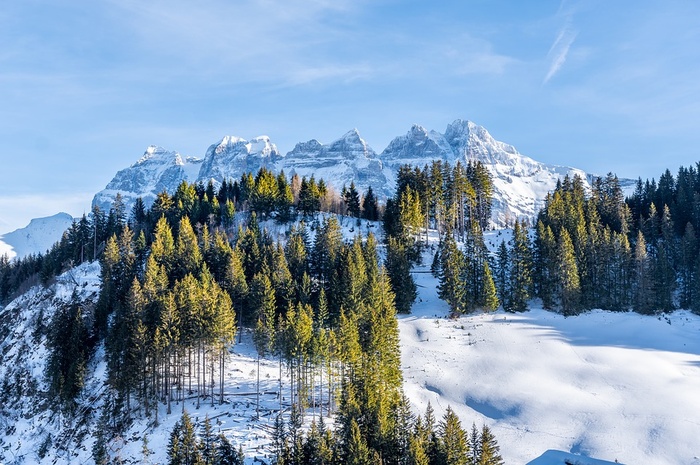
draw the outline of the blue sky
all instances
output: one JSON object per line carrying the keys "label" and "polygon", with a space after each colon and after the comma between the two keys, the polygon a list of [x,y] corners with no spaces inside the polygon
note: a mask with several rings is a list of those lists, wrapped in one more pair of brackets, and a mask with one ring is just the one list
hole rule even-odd
{"label": "blue sky", "polygon": [[2,3],[0,22],[0,234],[25,225],[30,218],[66,211],[76,215],[88,210],[91,198],[121,169],[135,162],[150,143],[201,158],[208,146],[227,134],[248,138],[267,133],[283,152],[312,137],[328,143],[355,126],[377,153],[414,123],[440,131],[458,117],[485,126],[495,138],[514,145],[520,152],[544,162],[573,166],[597,173],[613,171],[624,177],[657,177],[664,168],[676,169],[700,161],[700,2],[688,0],[582,1],[453,0],[440,2],[375,0],[204,0],[199,2],[150,0],[56,1],[25,0]]}

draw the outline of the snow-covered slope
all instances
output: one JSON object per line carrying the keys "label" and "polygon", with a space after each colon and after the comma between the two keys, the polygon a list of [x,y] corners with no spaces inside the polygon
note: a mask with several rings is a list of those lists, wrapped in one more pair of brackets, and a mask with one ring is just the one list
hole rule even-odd
{"label": "snow-covered slope", "polygon": [[[568,318],[536,308],[523,314],[492,313],[447,319],[447,305],[436,296],[436,282],[425,265],[415,270],[420,295],[411,315],[399,317],[404,388],[417,413],[423,413],[429,401],[440,417],[450,404],[466,427],[485,422],[495,431],[506,464],[563,465],[565,460],[578,465],[644,464],[649,465],[700,465],[697,439],[700,435],[700,405],[696,398],[700,388],[700,317],[684,311],[660,317],[598,311]],[[49,288],[34,288],[0,310],[0,379],[9,383],[0,393],[0,464],[39,464],[90,463],[98,410],[103,402],[105,366],[103,349],[99,348],[88,370],[88,383],[78,401],[83,415],[75,424],[46,410],[44,372],[47,352],[42,331],[58,308],[77,299],[88,318],[99,289],[99,264],[84,264],[62,275]],[[192,398],[184,405],[200,427],[207,414],[216,428],[245,449],[248,465],[269,454],[274,413],[279,408],[278,387],[279,368],[276,360],[262,360],[262,417],[255,421],[255,348],[248,333],[241,344],[236,344],[225,365],[225,405],[203,403],[198,411]],[[148,436],[151,463],[165,463],[167,438],[183,407],[180,403],[169,417],[161,404],[159,427],[137,419],[122,439],[109,445],[113,455],[140,461],[144,434]],[[358,226],[354,219],[341,219],[345,239],[355,236]],[[492,233],[489,244],[508,237],[501,231]],[[283,402],[286,407],[289,380],[283,376]],[[361,222],[362,231],[376,229],[377,225]],[[274,237],[285,236],[281,228],[273,233]],[[429,250],[423,260],[430,263]]]}
{"label": "snow-covered slope", "polygon": [[0,255],[7,254],[10,259],[16,257],[21,258],[30,254],[37,253],[44,253],[60,240],[64,231],[69,228],[74,219],[67,213],[59,213],[49,217],[32,219],[26,227],[18,229],[12,232],[0,236]]}
{"label": "snow-covered slope", "polygon": [[447,319],[447,305],[436,297],[436,281],[425,266],[416,270],[415,276],[420,290],[420,301],[414,306],[412,315],[401,317],[399,322],[406,393],[418,412],[423,412],[429,401],[440,416],[449,404],[466,424],[486,422],[491,426],[499,442],[506,463],[537,465],[562,465],[566,458],[583,465],[615,463],[655,465],[700,464],[700,451],[696,443],[700,434],[700,403],[696,400],[700,387],[700,317],[682,310],[659,318],[637,314],[595,311],[569,318],[537,308],[523,314],[495,313]]}
{"label": "snow-covered slope", "polygon": [[268,136],[255,137],[249,141],[235,136],[227,136],[209,147],[203,159],[184,158],[179,154],[151,145],[140,160],[130,167],[120,171],[105,189],[95,196],[93,203],[107,210],[117,192],[121,192],[128,206],[140,195],[149,206],[158,192],[165,190],[172,194],[182,180],[220,183],[224,179],[237,179],[246,172],[254,172],[263,167],[293,175],[321,178],[338,191],[353,181],[362,193],[370,186],[381,196],[386,197],[393,195],[396,183],[396,172],[403,163],[422,166],[433,160],[444,160],[453,164],[457,161],[479,160],[487,166],[494,178],[493,223],[501,227],[516,218],[533,218],[542,205],[545,197],[565,175],[578,175],[588,181],[592,176],[578,169],[541,163],[521,154],[512,146],[496,140],[484,128],[466,120],[456,120],[442,133],[415,125],[407,133],[392,140],[383,152],[378,155],[354,129],[327,145],[315,140],[299,143],[283,156]]}

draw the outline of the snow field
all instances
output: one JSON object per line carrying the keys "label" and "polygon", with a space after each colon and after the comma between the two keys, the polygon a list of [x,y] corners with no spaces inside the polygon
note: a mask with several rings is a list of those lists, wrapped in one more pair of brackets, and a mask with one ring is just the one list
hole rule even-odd
{"label": "snow field", "polygon": [[[484,423],[493,428],[506,463],[541,465],[564,462],[548,461],[557,451],[566,452],[581,460],[590,457],[630,464],[699,464],[700,410],[697,394],[700,390],[700,317],[684,311],[657,318],[630,313],[593,311],[570,319],[538,308],[518,315],[500,312],[447,319],[448,306],[437,297],[437,281],[429,272],[429,266],[422,266],[415,273],[420,295],[411,315],[400,317],[402,357],[406,393],[418,413],[423,413],[429,401],[440,418],[449,404],[462,419],[463,427]],[[540,460],[535,460],[549,450],[555,451]]]}

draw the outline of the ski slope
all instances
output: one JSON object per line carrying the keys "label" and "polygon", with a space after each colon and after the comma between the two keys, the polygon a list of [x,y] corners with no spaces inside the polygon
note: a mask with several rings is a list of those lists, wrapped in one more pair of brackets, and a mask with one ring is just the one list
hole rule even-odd
{"label": "ski slope", "polygon": [[700,317],[685,311],[657,317],[626,313],[595,311],[568,318],[538,308],[519,314],[500,312],[447,319],[448,306],[437,297],[437,282],[425,265],[414,270],[420,296],[411,315],[399,317],[406,394],[418,412],[423,412],[429,401],[439,417],[450,404],[465,425],[488,423],[498,439],[506,463],[536,465],[563,464],[566,458],[581,465],[595,465],[618,462],[629,464],[700,464],[700,400]]}

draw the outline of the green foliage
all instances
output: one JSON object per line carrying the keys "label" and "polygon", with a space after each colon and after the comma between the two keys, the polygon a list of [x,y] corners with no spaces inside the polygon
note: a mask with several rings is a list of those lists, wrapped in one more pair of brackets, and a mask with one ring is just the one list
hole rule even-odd
{"label": "green foliage", "polygon": [[390,280],[394,294],[396,295],[396,307],[398,313],[410,313],[410,309],[417,297],[417,287],[410,270],[412,266],[408,249],[411,245],[402,240],[389,236],[387,244],[386,270]]}
{"label": "green foliage", "polygon": [[47,347],[49,351],[49,355],[46,366],[46,375],[49,381],[49,393],[57,399],[65,410],[72,411],[75,407],[75,400],[81,391],[84,385],[90,346],[87,328],[83,319],[82,308],[76,303],[58,309],[48,328]]}

